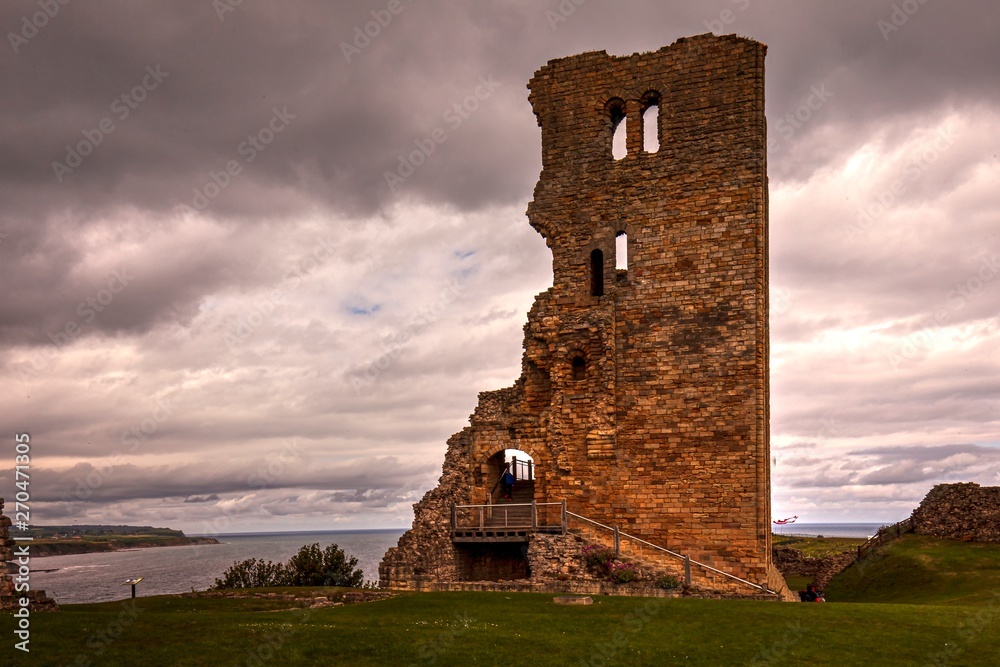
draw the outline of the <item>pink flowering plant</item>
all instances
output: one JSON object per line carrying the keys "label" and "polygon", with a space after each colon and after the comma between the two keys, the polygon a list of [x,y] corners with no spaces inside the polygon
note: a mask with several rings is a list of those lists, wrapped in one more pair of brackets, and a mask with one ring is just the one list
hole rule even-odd
{"label": "pink flowering plant", "polygon": [[609,568],[609,577],[611,581],[621,584],[636,581],[639,577],[639,573],[638,569],[634,564],[620,561],[614,561]]}

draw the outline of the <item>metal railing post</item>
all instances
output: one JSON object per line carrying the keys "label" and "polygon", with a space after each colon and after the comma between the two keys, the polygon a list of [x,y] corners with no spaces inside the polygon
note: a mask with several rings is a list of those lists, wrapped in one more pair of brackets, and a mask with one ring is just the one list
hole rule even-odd
{"label": "metal railing post", "polygon": [[479,507],[479,529],[483,531],[484,525],[484,509],[483,507]]}
{"label": "metal railing post", "polygon": [[684,560],[684,570],[685,582],[688,587],[690,587],[692,583],[691,560],[689,555],[685,555]]}
{"label": "metal railing post", "polygon": [[620,532],[617,526],[614,529],[614,549],[616,557],[620,556]]}
{"label": "metal railing post", "polygon": [[452,519],[453,529],[457,529],[458,528],[457,519],[457,506],[453,504],[452,509]]}
{"label": "metal railing post", "polygon": [[566,535],[567,529],[567,510],[566,501],[564,498],[561,502],[561,533]]}
{"label": "metal railing post", "polygon": [[538,525],[537,508],[536,501],[532,500],[531,507],[531,523],[532,529],[537,529]]}

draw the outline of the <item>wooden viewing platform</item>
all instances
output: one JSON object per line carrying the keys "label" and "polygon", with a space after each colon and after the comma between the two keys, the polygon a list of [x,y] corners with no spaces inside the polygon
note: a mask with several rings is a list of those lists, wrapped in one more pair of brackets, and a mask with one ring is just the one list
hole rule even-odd
{"label": "wooden viewing platform", "polygon": [[566,530],[566,505],[563,501],[550,503],[506,503],[475,505],[454,505],[452,511],[452,542],[527,542],[531,533],[565,534]]}

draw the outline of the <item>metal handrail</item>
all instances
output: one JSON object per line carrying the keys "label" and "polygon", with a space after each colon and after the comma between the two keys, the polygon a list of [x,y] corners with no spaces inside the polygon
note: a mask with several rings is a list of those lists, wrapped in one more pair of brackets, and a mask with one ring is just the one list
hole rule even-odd
{"label": "metal handrail", "polygon": [[601,524],[586,517],[567,511],[567,515],[587,522],[604,529],[612,531],[616,536],[631,539],[663,552],[671,556],[700,567],[767,593],[772,592],[766,586],[754,583],[718,569],[662,547],[608,526]]}

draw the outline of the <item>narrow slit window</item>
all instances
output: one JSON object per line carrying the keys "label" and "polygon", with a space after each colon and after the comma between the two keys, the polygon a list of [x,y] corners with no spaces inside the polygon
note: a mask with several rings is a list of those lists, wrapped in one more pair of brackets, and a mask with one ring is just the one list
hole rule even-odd
{"label": "narrow slit window", "polygon": [[575,356],[572,360],[571,364],[572,368],[572,379],[575,381],[586,380],[586,360],[581,356]]}
{"label": "narrow slit window", "polygon": [[625,270],[629,269],[628,252],[627,233],[621,231],[616,237],[616,269],[621,270]]}
{"label": "narrow slit window", "polygon": [[591,295],[601,297],[604,293],[604,263],[603,252],[599,249],[594,249],[591,254]]}
{"label": "narrow slit window", "polygon": [[623,118],[616,124],[614,131],[612,145],[612,156],[614,160],[621,160],[627,155],[626,138],[626,129],[627,119]]}
{"label": "narrow slit window", "polygon": [[611,143],[611,153],[614,160],[619,160],[625,157],[627,152],[625,101],[619,98],[614,98],[608,102],[606,109],[610,129]]}
{"label": "narrow slit window", "polygon": [[658,134],[659,116],[659,103],[655,102],[646,108],[642,115],[643,129],[643,148],[646,153],[656,153],[659,149],[659,138]]}

